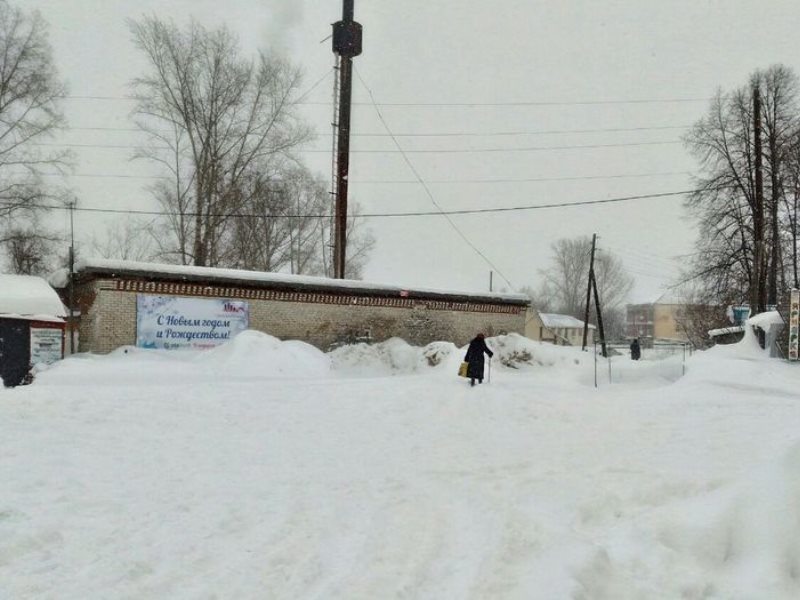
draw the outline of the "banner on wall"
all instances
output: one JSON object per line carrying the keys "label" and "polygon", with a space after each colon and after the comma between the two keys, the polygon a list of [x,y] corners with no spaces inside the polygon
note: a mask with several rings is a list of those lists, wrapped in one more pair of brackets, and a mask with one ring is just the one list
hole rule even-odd
{"label": "banner on wall", "polygon": [[172,349],[205,349],[217,346],[230,340],[239,333],[247,329],[249,324],[249,306],[247,302],[230,300],[167,296],[159,296],[139,294],[137,298],[137,315],[136,346],[143,348]]}
{"label": "banner on wall", "polygon": [[800,290],[794,289],[790,292],[789,315],[789,341],[788,356],[789,360],[796,361],[800,359],[800,341],[799,337],[800,325]]}
{"label": "banner on wall", "polygon": [[63,358],[63,331],[59,328],[39,328],[31,327],[30,332],[30,362],[32,365],[41,364],[51,364],[60,360]]}

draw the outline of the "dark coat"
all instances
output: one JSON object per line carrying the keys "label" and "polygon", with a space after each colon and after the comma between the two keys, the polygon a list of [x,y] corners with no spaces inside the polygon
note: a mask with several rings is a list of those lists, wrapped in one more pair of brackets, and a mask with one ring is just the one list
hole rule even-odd
{"label": "dark coat", "polygon": [[640,345],[636,338],[630,345],[631,355],[632,360],[639,360],[641,356],[641,352]]}
{"label": "dark coat", "polygon": [[487,346],[484,339],[475,337],[470,343],[464,359],[468,364],[468,368],[467,377],[482,380],[484,376],[484,353],[488,354],[489,358],[493,356],[493,353]]}

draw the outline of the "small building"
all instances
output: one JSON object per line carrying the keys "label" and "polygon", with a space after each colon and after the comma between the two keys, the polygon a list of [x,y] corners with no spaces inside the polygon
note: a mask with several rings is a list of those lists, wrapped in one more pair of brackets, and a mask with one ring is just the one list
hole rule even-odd
{"label": "small building", "polygon": [[[552,343],[558,345],[582,346],[583,342],[584,321],[568,315],[552,313],[540,313],[534,309],[530,309],[526,322],[525,335],[530,339]],[[595,325],[588,324],[587,345],[591,347],[594,343]]]}
{"label": "small building", "polygon": [[[325,351],[346,343],[382,341],[392,337],[400,337],[413,344],[424,345],[433,341],[450,341],[458,345],[466,344],[480,330],[488,336],[514,332],[523,333],[529,297],[516,294],[469,293],[409,288],[363,282],[286,274],[98,259],[80,261],[76,267],[75,280],[76,314],[80,314],[79,335],[81,352],[106,353],[125,345],[162,349],[207,348],[223,343],[245,329],[258,330],[279,338],[305,341]],[[61,296],[68,297],[66,286]]]}
{"label": "small building", "polygon": [[33,366],[37,364],[49,364],[63,358],[65,318],[67,312],[54,289],[42,278],[31,276],[0,274],[0,378],[5,386],[12,387],[24,382]]}

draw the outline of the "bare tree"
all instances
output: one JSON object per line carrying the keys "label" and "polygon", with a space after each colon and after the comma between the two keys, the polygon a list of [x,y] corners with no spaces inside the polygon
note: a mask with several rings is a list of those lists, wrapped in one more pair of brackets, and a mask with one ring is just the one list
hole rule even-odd
{"label": "bare tree", "polygon": [[11,273],[30,275],[44,275],[50,272],[53,267],[56,256],[56,244],[60,239],[44,231],[38,224],[38,220],[34,217],[32,222],[22,225],[12,226],[4,234],[0,234],[0,243],[4,248],[6,256],[6,267]]}
{"label": "bare tree", "polygon": [[694,348],[703,349],[713,345],[713,341],[708,334],[711,330],[730,326],[731,322],[726,318],[726,306],[739,303],[734,298],[724,299],[707,297],[705,288],[701,285],[687,284],[677,288],[673,293],[682,301],[675,314],[676,327],[679,332],[683,333]]}
{"label": "bare tree", "polygon": [[37,258],[48,254],[52,236],[43,232],[36,216],[48,203],[62,194],[43,184],[42,174],[47,168],[59,170],[68,166],[70,155],[65,151],[45,152],[41,143],[53,137],[66,124],[60,106],[66,88],[57,75],[48,38],[47,25],[39,13],[14,7],[5,0],[0,0],[0,237],[10,264],[15,271],[24,272],[40,269],[41,261]]}
{"label": "bare tree", "polygon": [[[326,183],[302,166],[285,167],[279,179],[271,179],[266,176],[258,176],[246,181],[242,193],[247,199],[242,212],[234,215],[229,255],[225,262],[237,267],[269,271],[286,271],[297,274],[332,276],[328,255],[330,232],[330,198]],[[352,203],[348,223],[347,241],[349,250],[345,275],[349,278],[360,278],[363,268],[374,245],[374,238],[363,229],[358,216],[361,207],[356,203]]]}
{"label": "bare tree", "polygon": [[68,163],[69,152],[43,152],[37,143],[53,137],[66,124],[59,104],[66,92],[66,87],[58,78],[48,40],[47,24],[37,11],[27,12],[12,6],[4,0],[0,0],[0,172],[3,182],[0,186],[0,216],[8,215],[20,209],[32,209],[48,197],[40,176],[43,167],[63,167]]}
{"label": "bare tree", "polygon": [[[344,277],[348,279],[362,279],[363,271],[376,244],[376,240],[370,231],[364,227],[364,218],[360,216],[362,212],[361,205],[355,201],[351,201],[349,207],[345,242],[347,247]],[[331,250],[333,241],[332,236],[333,222],[330,218],[322,221],[322,234],[320,238],[321,262],[321,268],[318,268],[319,274],[323,274],[327,277],[334,277],[334,269]]]}
{"label": "bare tree", "polygon": [[[753,74],[748,84],[728,94],[718,92],[705,116],[696,123],[684,140],[699,162],[701,174],[696,178],[696,192],[687,200],[687,206],[698,221],[700,236],[697,243],[697,258],[687,274],[692,280],[704,286],[703,296],[721,298],[735,296],[740,302],[753,297],[754,290],[765,288],[768,303],[775,304],[780,287],[784,287],[786,278],[782,249],[787,234],[785,210],[791,206],[786,197],[786,185],[792,180],[787,171],[792,163],[791,154],[797,131],[797,80],[792,71],[780,64]],[[765,197],[763,219],[756,195],[756,159],[753,104],[754,88],[761,102],[764,146]],[[756,266],[758,230],[762,230],[766,248]],[[765,283],[763,273],[768,275]]]}
{"label": "bare tree", "polygon": [[787,287],[800,288],[800,263],[798,254],[800,239],[800,130],[793,137],[792,143],[787,153],[785,164],[785,176],[783,180],[782,213],[783,222],[782,229],[786,231],[785,252],[790,261],[787,267]]}
{"label": "bare tree", "polygon": [[519,291],[519,292],[528,296],[531,300],[531,306],[539,312],[543,312],[548,313],[554,311],[553,298],[548,292],[548,289],[544,286],[538,290],[531,286],[523,286]]}
{"label": "bare tree", "polygon": [[285,154],[311,138],[311,131],[295,115],[295,97],[300,79],[300,71],[287,62],[261,53],[254,60],[242,59],[237,37],[225,28],[209,30],[193,22],[183,32],[173,24],[151,17],[130,24],[136,46],[143,52],[150,65],[149,73],[132,81],[138,101],[135,111],[137,125],[148,134],[154,146],[138,154],[166,167],[174,179],[175,187],[164,186],[157,197],[179,218],[172,222],[177,252],[184,263],[213,266],[223,264],[227,251],[226,245],[234,214],[242,212],[249,198],[241,192],[262,174],[272,171],[272,162],[282,160]]}
{"label": "bare tree", "polygon": [[159,253],[156,247],[150,223],[145,223],[128,218],[121,221],[115,221],[107,225],[103,232],[102,236],[94,236],[91,245],[91,252],[103,258],[148,262],[157,257]]}
{"label": "bare tree", "polygon": [[[543,281],[536,295],[545,304],[550,305],[551,309],[583,320],[585,316],[585,307],[592,239],[584,235],[578,238],[558,240],[551,245],[551,266],[541,272]],[[603,310],[604,321],[607,321],[607,336],[611,337],[621,333],[624,328],[624,304],[633,286],[634,281],[626,272],[622,262],[616,255],[604,250],[599,250],[596,254],[594,267],[598,290]],[[590,320],[595,317],[592,313]]]}

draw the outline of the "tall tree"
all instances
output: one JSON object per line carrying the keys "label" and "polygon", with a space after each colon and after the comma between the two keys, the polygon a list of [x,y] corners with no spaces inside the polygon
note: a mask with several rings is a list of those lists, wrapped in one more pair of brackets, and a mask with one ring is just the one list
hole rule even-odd
{"label": "tall tree", "polygon": [[[748,84],[728,93],[718,92],[705,116],[700,119],[684,139],[699,163],[699,174],[696,178],[696,190],[687,201],[687,206],[698,222],[700,234],[697,243],[697,257],[687,273],[692,281],[700,285],[705,303],[736,297],[739,302],[762,297],[762,287],[766,292],[767,303],[774,304],[785,281],[784,262],[781,250],[786,234],[786,185],[790,179],[788,171],[797,130],[797,80],[793,72],[784,66],[777,65],[752,75]],[[764,182],[764,208],[760,207],[757,180],[759,154],[763,162],[766,178]],[[756,140],[754,108],[756,98],[760,105],[762,133]],[[765,247],[762,255],[757,250],[762,239]],[[756,150],[763,141],[763,152]]]}
{"label": "tall tree", "polygon": [[[536,295],[541,298],[547,298],[552,310],[584,320],[584,316],[592,241],[588,235],[570,239],[564,238],[558,240],[551,245],[551,262],[550,267],[542,271],[542,284]],[[605,250],[599,250],[596,254],[594,267],[598,290],[604,314],[604,320],[608,322],[607,335],[610,338],[623,333],[625,316],[620,316],[625,302],[633,287],[634,281],[627,273],[620,258]]]}
{"label": "tall tree", "polygon": [[[0,0],[0,231],[13,229],[13,235],[6,235],[4,239],[13,241],[19,251],[20,234],[33,231],[30,225],[35,214],[58,194],[43,183],[42,172],[68,167],[70,156],[67,151],[46,151],[41,144],[55,136],[65,125],[61,102],[66,92],[66,87],[57,74],[48,37],[47,25],[39,13],[12,6],[5,0]],[[31,239],[28,247],[36,246],[42,240]]]}
{"label": "tall tree", "polygon": [[183,263],[214,266],[223,264],[229,249],[225,247],[234,215],[243,211],[251,198],[244,192],[255,180],[274,170],[274,163],[282,161],[290,151],[311,138],[311,131],[296,115],[296,94],[301,77],[299,70],[286,61],[260,52],[255,59],[242,58],[237,37],[225,28],[209,30],[193,21],[185,30],[153,17],[130,23],[134,41],[149,62],[149,72],[133,81],[137,99],[136,122],[157,148],[144,149],[138,154],[169,168],[175,186],[162,186],[157,196],[169,211],[179,215],[171,224],[177,253]]}

